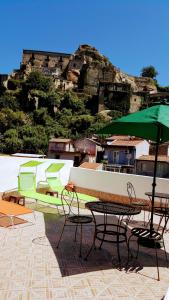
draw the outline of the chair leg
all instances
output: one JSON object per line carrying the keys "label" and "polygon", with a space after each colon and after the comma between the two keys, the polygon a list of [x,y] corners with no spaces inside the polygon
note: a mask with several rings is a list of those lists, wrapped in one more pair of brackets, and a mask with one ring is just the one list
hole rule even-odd
{"label": "chair leg", "polygon": [[88,261],[87,260],[93,248],[96,249],[95,242],[97,233],[96,232],[96,227],[95,229],[94,236],[93,237],[93,241],[91,246],[87,254],[84,259],[84,260]]}
{"label": "chair leg", "polygon": [[160,221],[158,226],[157,231],[159,231],[161,223],[163,219],[163,215],[160,217]]}
{"label": "chair leg", "polygon": [[107,218],[106,218],[104,214],[104,230],[102,240],[99,247],[99,249],[100,251],[105,237],[106,229]]}
{"label": "chair leg", "polygon": [[159,271],[158,258],[157,249],[156,244],[155,242],[155,247],[156,259],[157,269],[158,279],[156,280],[160,281]]}
{"label": "chair leg", "polygon": [[75,242],[76,242],[77,232],[78,224],[76,224],[75,232],[74,241]]}
{"label": "chair leg", "polygon": [[166,260],[167,264],[167,269],[169,265],[167,254],[165,244],[163,239],[163,244],[165,255]]}
{"label": "chair leg", "polygon": [[81,253],[82,243],[82,224],[80,224],[80,232],[81,230],[80,237],[80,245],[79,256],[81,259],[82,255]]}
{"label": "chair leg", "polygon": [[121,260],[120,253],[120,249],[119,236],[117,236],[117,249],[118,259],[120,267],[121,269]]}
{"label": "chair leg", "polygon": [[59,245],[64,231],[64,226],[65,228],[66,220],[63,225],[62,230],[60,236],[60,237],[57,244],[57,248],[59,248]]}
{"label": "chair leg", "polygon": [[130,241],[133,235],[131,235],[128,240],[127,247],[128,245],[128,257],[126,265],[126,268],[128,266],[130,258],[130,254],[132,259],[133,258],[137,260],[138,259],[139,251],[139,243],[137,238],[137,248],[136,255],[134,256],[131,251],[130,248]]}
{"label": "chair leg", "polygon": [[125,240],[127,248],[127,258],[129,256],[128,251],[128,246],[127,237],[126,235]]}
{"label": "chair leg", "polygon": [[145,224],[145,208],[143,208],[144,214],[144,223],[143,223],[145,227],[146,222]]}
{"label": "chair leg", "polygon": [[127,244],[128,256],[127,263],[126,264],[126,268],[128,266],[130,258],[130,254],[132,258],[133,256],[130,250],[130,240],[132,237],[132,235],[131,235],[128,240]]}
{"label": "chair leg", "polygon": [[137,239],[137,253],[135,258],[138,259],[139,251],[139,245],[140,247],[139,242]]}

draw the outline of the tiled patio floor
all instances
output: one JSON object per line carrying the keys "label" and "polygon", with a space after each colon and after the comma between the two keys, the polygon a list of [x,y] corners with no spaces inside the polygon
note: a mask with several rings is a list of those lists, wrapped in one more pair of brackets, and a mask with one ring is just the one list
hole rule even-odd
{"label": "tiled patio floor", "polygon": [[[139,263],[135,261],[134,269],[127,273],[124,269],[120,271],[117,267],[117,254],[115,245],[104,244],[102,250],[97,250],[92,252],[87,261],[79,258],[78,255],[79,248],[77,243],[73,242],[73,228],[67,226],[59,249],[56,249],[56,243],[61,227],[63,219],[57,217],[56,213],[44,213],[36,211],[36,224],[29,226],[29,224],[20,225],[15,229],[0,228],[0,299],[9,300],[33,300],[38,299],[43,300],[48,299],[52,300],[56,299],[73,300],[87,300],[91,299],[100,300],[118,299],[125,300],[134,299],[143,300],[160,300],[165,294],[169,285],[169,270],[165,266],[166,263],[163,250],[159,250],[160,261],[159,259],[161,282],[156,281],[157,275],[155,257],[151,255],[152,250],[147,250],[142,247],[139,258]],[[93,233],[93,227],[89,226],[84,229],[83,253],[86,253],[91,245]],[[127,256],[126,246],[122,243],[121,248],[121,253],[123,264],[125,264]],[[167,252],[169,253],[169,232],[165,236]],[[139,219],[143,219],[143,215],[139,215]],[[139,265],[145,265],[142,270]]]}

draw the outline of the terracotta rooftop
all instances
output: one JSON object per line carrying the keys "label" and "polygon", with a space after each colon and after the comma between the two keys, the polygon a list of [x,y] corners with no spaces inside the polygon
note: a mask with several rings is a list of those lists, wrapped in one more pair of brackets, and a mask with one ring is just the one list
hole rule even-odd
{"label": "terracotta rooftop", "polygon": [[70,143],[71,141],[71,139],[65,139],[57,138],[53,138],[49,140],[49,142],[53,142],[62,143]]}
{"label": "terracotta rooftop", "polygon": [[96,170],[101,164],[99,163],[93,163],[85,162],[81,164],[80,167],[90,169]]}
{"label": "terracotta rooftop", "polygon": [[110,140],[130,140],[130,136],[126,135],[114,135],[105,139],[109,141]]}
{"label": "terracotta rooftop", "polygon": [[[140,156],[140,157],[136,159],[139,160],[150,161],[154,161],[155,160],[155,156],[153,155],[142,155],[144,156]],[[158,157],[158,161],[163,162],[169,162],[169,156],[163,155],[159,155]]]}
{"label": "terracotta rooftop", "polygon": [[143,141],[144,140],[117,140],[113,141],[110,143],[108,144],[111,146],[135,146]]}

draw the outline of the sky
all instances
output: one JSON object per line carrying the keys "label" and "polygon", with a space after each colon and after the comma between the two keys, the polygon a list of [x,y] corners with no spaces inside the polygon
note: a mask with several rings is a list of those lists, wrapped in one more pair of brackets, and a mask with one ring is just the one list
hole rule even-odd
{"label": "sky", "polygon": [[19,68],[22,57],[22,53],[23,49],[27,49],[70,53],[74,53],[81,44],[88,44],[94,46],[104,55],[117,67],[122,71],[130,75],[139,76],[142,68],[152,64],[158,72],[157,80],[161,86],[169,86],[169,0],[0,0],[0,74],[10,73],[15,69]]}

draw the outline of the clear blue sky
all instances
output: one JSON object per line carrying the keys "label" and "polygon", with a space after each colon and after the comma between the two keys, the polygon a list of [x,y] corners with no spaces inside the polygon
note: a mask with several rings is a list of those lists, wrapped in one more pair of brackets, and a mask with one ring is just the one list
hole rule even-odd
{"label": "clear blue sky", "polygon": [[129,74],[138,76],[143,66],[153,65],[159,73],[157,79],[162,86],[169,85],[169,0],[0,0],[0,73],[10,73],[13,69],[18,68],[21,61],[23,49],[46,50],[51,51],[71,53],[75,51],[80,44],[89,44],[96,47],[99,51],[110,59],[112,63],[123,71]]}

